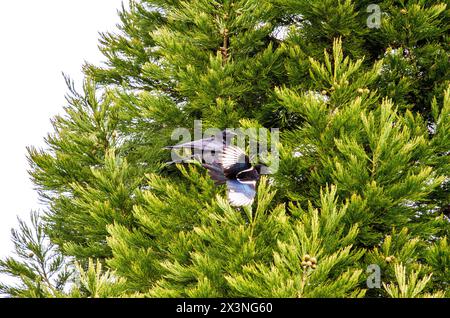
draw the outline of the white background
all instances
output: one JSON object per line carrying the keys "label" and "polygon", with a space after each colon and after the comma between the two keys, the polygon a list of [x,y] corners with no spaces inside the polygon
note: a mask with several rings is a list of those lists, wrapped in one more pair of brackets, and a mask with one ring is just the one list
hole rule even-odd
{"label": "white background", "polygon": [[110,31],[117,31],[115,26],[120,21],[116,10],[121,9],[122,0],[29,0],[11,1],[1,0],[0,5],[0,257],[3,258],[12,253],[12,245],[10,239],[10,229],[17,225],[17,216],[27,219],[31,210],[41,210],[46,207],[39,204],[37,195],[27,173],[26,146],[31,145],[39,147],[45,146],[43,139],[51,129],[50,118],[62,111],[67,91],[62,71],[76,81],[76,86],[80,88],[83,77],[81,70],[84,60],[99,65],[104,59],[98,48],[99,32]]}

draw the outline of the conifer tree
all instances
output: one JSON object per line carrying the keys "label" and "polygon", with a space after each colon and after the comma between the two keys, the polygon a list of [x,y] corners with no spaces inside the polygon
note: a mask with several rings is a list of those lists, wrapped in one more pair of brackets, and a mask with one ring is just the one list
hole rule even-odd
{"label": "conifer tree", "polygon": [[[23,279],[21,288],[1,286],[1,290],[14,297],[435,297],[449,297],[450,250],[448,244],[450,117],[449,43],[448,39],[449,9],[443,1],[360,1],[248,0],[194,1],[166,0],[136,0],[120,12],[120,33],[102,33],[100,48],[106,59],[106,66],[85,65],[86,80],[82,92],[76,92],[71,81],[64,115],[53,118],[54,132],[46,138],[48,149],[28,149],[32,178],[48,207],[43,219],[33,218],[41,237],[48,237],[51,251],[74,272],[56,285],[41,282],[47,274],[27,261],[10,258],[0,263],[0,270]],[[259,182],[255,204],[237,209],[227,202],[224,187],[217,187],[199,163],[167,165],[171,154],[162,147],[177,143],[171,137],[173,130],[182,126],[193,132],[193,120],[202,120],[203,128],[279,128],[281,139],[277,145],[280,156],[279,169]],[[26,250],[29,229],[22,223],[15,237]],[[379,270],[379,284],[370,285],[370,268]],[[56,264],[51,272],[64,273]]]}

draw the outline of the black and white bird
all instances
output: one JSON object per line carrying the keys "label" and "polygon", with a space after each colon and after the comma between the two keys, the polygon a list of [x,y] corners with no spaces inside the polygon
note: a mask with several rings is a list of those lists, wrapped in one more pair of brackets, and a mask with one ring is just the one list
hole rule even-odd
{"label": "black and white bird", "polygon": [[193,156],[194,159],[201,162],[203,167],[207,169],[210,176],[217,186],[226,184],[227,188],[227,198],[231,205],[237,207],[250,205],[253,203],[256,193],[256,186],[261,174],[261,169],[265,165],[258,164],[254,166],[250,163],[250,159],[241,148],[231,145],[231,141],[237,134],[231,131],[225,130],[219,135],[173,146],[164,147],[167,149],[186,149],[197,150],[203,152],[214,152],[215,154],[212,160],[206,160]]}

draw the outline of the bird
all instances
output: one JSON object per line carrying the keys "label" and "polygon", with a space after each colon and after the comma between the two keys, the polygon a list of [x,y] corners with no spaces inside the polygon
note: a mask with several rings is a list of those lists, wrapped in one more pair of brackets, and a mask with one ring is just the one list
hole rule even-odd
{"label": "bird", "polygon": [[227,185],[227,199],[231,206],[236,207],[249,206],[253,204],[256,194],[256,187],[260,177],[262,168],[267,166],[260,164],[252,165],[249,158],[242,149],[231,144],[231,139],[238,134],[231,131],[225,130],[221,132],[222,138],[220,138],[220,134],[212,137],[167,147],[164,149],[190,149],[216,153],[212,160],[207,160],[193,156],[194,160],[200,161],[202,166],[207,170],[210,177],[214,182],[216,186]]}

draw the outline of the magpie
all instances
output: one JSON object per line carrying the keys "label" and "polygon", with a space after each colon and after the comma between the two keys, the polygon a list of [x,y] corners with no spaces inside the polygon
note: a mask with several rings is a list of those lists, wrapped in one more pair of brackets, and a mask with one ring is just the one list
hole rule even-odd
{"label": "magpie", "polygon": [[231,141],[237,134],[228,130],[224,130],[219,135],[172,146],[165,147],[165,149],[185,149],[198,150],[208,152],[212,152],[216,154],[211,161],[203,158],[199,158],[193,155],[191,157],[201,162],[202,166],[207,169],[210,176],[217,186],[226,184],[227,188],[227,196],[228,200],[232,206],[237,207],[250,205],[253,203],[256,193],[256,186],[261,174],[261,168],[266,166],[259,164],[252,166],[249,158],[241,148],[231,145]]}

